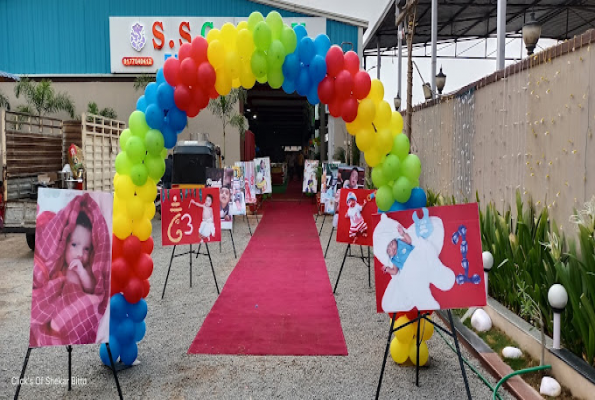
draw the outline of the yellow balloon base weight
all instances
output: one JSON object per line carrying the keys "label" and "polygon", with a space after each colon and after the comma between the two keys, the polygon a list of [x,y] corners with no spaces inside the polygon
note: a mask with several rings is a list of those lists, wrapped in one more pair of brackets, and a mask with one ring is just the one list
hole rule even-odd
{"label": "yellow balloon base weight", "polygon": [[390,344],[390,353],[392,358],[396,363],[401,364],[405,363],[408,360],[409,354],[410,343],[404,343],[400,342],[397,338],[393,338]]}
{"label": "yellow balloon base weight", "polygon": [[[424,366],[428,362],[429,356],[429,351],[426,342],[422,341],[419,346],[419,366]],[[409,358],[414,365],[417,365],[417,352],[416,341],[414,340],[410,342],[409,354]]]}

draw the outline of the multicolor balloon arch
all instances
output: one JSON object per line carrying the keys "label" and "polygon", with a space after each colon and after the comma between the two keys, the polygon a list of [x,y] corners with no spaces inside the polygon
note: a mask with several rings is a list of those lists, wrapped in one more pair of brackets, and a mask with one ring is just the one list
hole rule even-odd
{"label": "multicolor balloon arch", "polygon": [[[114,180],[113,251],[109,348],[114,356],[129,366],[136,360],[138,353],[137,344],[145,336],[147,307],[145,299],[150,289],[149,278],[154,270],[151,255],[153,248],[151,220],[155,213],[154,200],[157,193],[156,184],[164,174],[167,151],[175,146],[178,134],[187,126],[187,117],[194,117],[208,105],[209,100],[229,93],[232,88],[252,88],[256,82],[267,83],[273,88],[306,96],[310,104],[327,103],[331,116],[342,118],[369,166],[373,167],[372,180],[377,190],[375,198],[379,209],[385,211],[425,206],[426,194],[418,188],[421,165],[419,158],[409,152],[409,140],[403,133],[403,119],[384,99],[384,85],[360,68],[360,59],[353,50],[344,54],[339,46],[332,46],[329,37],[322,34],[313,39],[307,36],[305,26],[297,25],[293,29],[284,23],[280,14],[274,11],[265,17],[257,11],[236,26],[228,22],[219,29],[211,29],[205,38],[199,36],[181,46],[177,58],[171,57],[157,73],[156,82],[150,83],[137,102],[137,109],[129,116],[129,128],[122,132],[119,143],[121,150],[115,161],[116,173]],[[100,347],[100,356],[105,365],[110,365],[106,345]]]}

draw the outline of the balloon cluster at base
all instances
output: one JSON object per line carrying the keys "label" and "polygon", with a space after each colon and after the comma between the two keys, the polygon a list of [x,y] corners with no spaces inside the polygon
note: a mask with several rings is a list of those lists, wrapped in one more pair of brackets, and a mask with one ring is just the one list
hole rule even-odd
{"label": "balloon cluster at base", "polygon": [[[429,357],[429,353],[426,341],[430,339],[434,332],[434,325],[424,319],[407,325],[409,322],[417,316],[417,312],[411,312],[407,313],[397,313],[397,318],[393,328],[403,327],[395,332],[395,336],[390,343],[390,352],[391,356],[396,363],[402,364],[410,360],[414,365],[417,364],[417,343],[420,342],[419,347],[419,365],[422,366],[426,364]],[[420,341],[417,337],[418,323],[420,331]]]}

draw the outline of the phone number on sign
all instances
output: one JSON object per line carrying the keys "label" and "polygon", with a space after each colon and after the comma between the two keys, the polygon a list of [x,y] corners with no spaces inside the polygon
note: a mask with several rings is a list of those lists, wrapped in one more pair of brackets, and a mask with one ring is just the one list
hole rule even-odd
{"label": "phone number on sign", "polygon": [[[67,386],[69,381],[67,378],[45,376],[38,376],[34,377],[25,377],[21,378],[17,377],[12,377],[11,381],[12,385],[18,385],[19,383],[24,386],[43,385],[63,386]],[[87,378],[72,377],[70,381],[71,385],[76,386],[82,386],[87,385]]]}

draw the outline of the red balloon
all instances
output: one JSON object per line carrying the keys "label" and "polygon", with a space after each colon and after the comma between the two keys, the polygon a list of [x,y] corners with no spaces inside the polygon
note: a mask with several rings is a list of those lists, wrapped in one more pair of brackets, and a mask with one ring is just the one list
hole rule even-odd
{"label": "red balloon", "polygon": [[142,252],[135,267],[135,272],[136,276],[142,280],[148,279],[151,275],[153,271],[154,266],[152,258],[148,255]]}
{"label": "red balloon", "polygon": [[356,73],[353,78],[353,93],[355,97],[359,100],[364,99],[369,94],[371,86],[371,79],[369,75],[366,71],[361,70]]}
{"label": "red balloon", "polygon": [[187,111],[191,103],[192,99],[190,90],[188,86],[183,85],[179,85],[175,87],[174,94],[174,100],[177,107],[182,110]]}
{"label": "red balloon", "polygon": [[201,87],[208,91],[215,85],[216,79],[216,74],[215,70],[210,63],[205,61],[200,64],[198,68],[198,82]]}
{"label": "red balloon", "polygon": [[179,82],[180,60],[174,57],[169,57],[165,62],[163,68],[164,76],[169,85],[173,87],[177,86]]}
{"label": "red balloon", "polygon": [[345,69],[351,73],[353,75],[354,75],[359,71],[360,67],[360,62],[359,58],[355,52],[353,51],[348,51],[344,56],[344,61]]}
{"label": "red balloon", "polygon": [[335,94],[335,83],[332,77],[326,76],[320,83],[318,87],[318,96],[320,101],[325,104],[330,104],[334,98]]}
{"label": "red balloon", "polygon": [[197,73],[197,66],[193,58],[188,57],[181,62],[180,69],[180,79],[181,83],[186,84],[184,85],[192,86],[196,84],[198,80]]}
{"label": "red balloon", "polygon": [[333,45],[326,54],[327,73],[329,76],[336,77],[338,73],[344,69],[344,58],[342,49],[338,45]]}
{"label": "red balloon", "polygon": [[418,314],[418,312],[417,308],[413,308],[413,309],[405,313],[405,314],[409,320],[413,320],[413,319],[417,318]]}
{"label": "red balloon", "polygon": [[332,102],[328,104],[329,112],[333,117],[337,118],[341,116],[342,112],[342,105],[343,101],[344,100],[335,98]]}
{"label": "red balloon", "polygon": [[117,282],[119,286],[121,286],[128,281],[130,274],[130,270],[129,270],[127,261],[123,258],[117,258],[112,262],[111,275],[111,280]]}
{"label": "red balloon", "polygon": [[208,104],[209,100],[209,98],[206,91],[202,88],[198,86],[194,87],[193,87],[191,91],[192,95],[192,100],[193,104],[197,106],[200,110],[204,109]]}
{"label": "red balloon", "polygon": [[129,280],[123,291],[123,295],[128,303],[135,304],[139,302],[142,297],[143,291],[143,285],[140,279],[134,277]]}
{"label": "red balloon", "polygon": [[123,254],[127,261],[132,265],[136,262],[140,254],[142,249],[141,242],[138,237],[134,236],[130,236],[125,239],[123,246]]}
{"label": "red balloon", "polygon": [[197,104],[196,104],[193,102],[191,102],[186,111],[188,117],[192,118],[197,116],[200,111],[200,109]]}
{"label": "red balloon", "polygon": [[150,283],[148,279],[147,280],[141,281],[143,289],[142,296],[142,298],[146,298],[148,295],[150,291]]}
{"label": "red balloon", "polygon": [[143,252],[150,255],[152,252],[154,248],[154,242],[151,236],[145,241],[141,242],[142,249],[142,253]]}
{"label": "red balloon", "polygon": [[110,294],[110,296],[113,296],[115,294],[120,293],[123,291],[123,287],[121,283],[121,282],[114,280],[116,279],[111,279]]}
{"label": "red balloon", "polygon": [[179,52],[178,53],[178,57],[180,61],[184,61],[187,58],[191,57],[192,53],[192,47],[191,43],[184,43],[180,48]]}
{"label": "red balloon", "polygon": [[192,48],[192,52],[191,56],[195,61],[197,65],[201,64],[202,62],[207,61],[207,54],[208,44],[205,38],[201,36],[198,36],[193,39],[191,44]]}
{"label": "red balloon", "polygon": [[123,256],[123,241],[119,239],[114,235],[113,234],[112,245],[112,260],[114,260],[118,258]]}
{"label": "red balloon", "polygon": [[219,97],[219,93],[217,91],[214,86],[210,88],[209,94],[209,98],[211,99],[215,99]]}
{"label": "red balloon", "polygon": [[355,98],[351,97],[343,101],[342,108],[342,117],[345,122],[349,123],[354,121],[357,116],[358,108],[358,102]]}
{"label": "red balloon", "polygon": [[350,73],[346,70],[342,70],[336,77],[335,82],[335,95],[337,98],[344,99],[348,98],[351,94],[353,87],[353,78]]}

